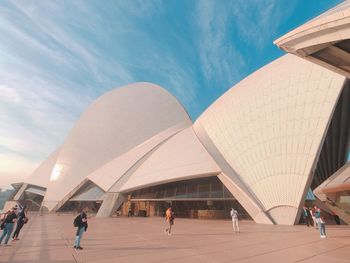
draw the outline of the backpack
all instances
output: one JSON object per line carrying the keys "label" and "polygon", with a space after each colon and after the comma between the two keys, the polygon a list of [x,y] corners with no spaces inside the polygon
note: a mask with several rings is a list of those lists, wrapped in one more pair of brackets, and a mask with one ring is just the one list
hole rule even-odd
{"label": "backpack", "polygon": [[78,223],[80,215],[78,215],[74,220],[73,225],[75,226],[73,227],[78,227]]}

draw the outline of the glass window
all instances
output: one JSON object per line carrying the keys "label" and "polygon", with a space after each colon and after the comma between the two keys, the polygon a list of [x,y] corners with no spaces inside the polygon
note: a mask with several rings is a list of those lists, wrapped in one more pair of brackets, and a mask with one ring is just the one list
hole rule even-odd
{"label": "glass window", "polygon": [[196,184],[191,183],[193,184],[188,184],[187,193],[187,198],[197,198],[198,196],[198,185]]}
{"label": "glass window", "polygon": [[176,187],[173,186],[175,185],[168,185],[166,188],[165,192],[165,196],[163,197],[168,198],[175,197],[175,193]]}
{"label": "glass window", "polygon": [[224,187],[222,183],[220,182],[222,181],[218,181],[214,180],[211,183],[211,198],[222,198],[224,197],[223,192]]}
{"label": "glass window", "polygon": [[187,185],[183,183],[181,184],[180,182],[177,186],[176,193],[176,198],[185,198],[187,193]]}
{"label": "glass window", "polygon": [[131,193],[131,199],[171,199],[175,200],[184,199],[195,199],[199,198],[208,199],[212,198],[227,199],[234,199],[232,195],[217,177],[208,177],[202,178],[189,180],[185,180],[172,183],[164,184],[137,190]]}
{"label": "glass window", "polygon": [[233,198],[233,196],[229,190],[224,186],[224,198]]}
{"label": "glass window", "polygon": [[165,189],[159,188],[157,188],[156,193],[156,199],[160,199],[164,198],[165,194]]}
{"label": "glass window", "polygon": [[205,198],[209,199],[210,197],[210,184],[206,183],[208,184],[199,184],[198,187],[198,198]]}

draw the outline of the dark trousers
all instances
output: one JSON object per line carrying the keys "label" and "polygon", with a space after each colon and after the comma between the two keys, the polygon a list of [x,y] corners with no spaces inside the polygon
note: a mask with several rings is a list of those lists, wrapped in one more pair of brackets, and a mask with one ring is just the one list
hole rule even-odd
{"label": "dark trousers", "polygon": [[307,226],[310,227],[308,226],[313,226],[313,222],[311,217],[309,216],[305,216],[304,214],[304,219]]}
{"label": "dark trousers", "polygon": [[24,224],[25,223],[23,223],[20,221],[22,220],[18,221],[16,229],[13,235],[13,238],[18,238],[20,232]]}

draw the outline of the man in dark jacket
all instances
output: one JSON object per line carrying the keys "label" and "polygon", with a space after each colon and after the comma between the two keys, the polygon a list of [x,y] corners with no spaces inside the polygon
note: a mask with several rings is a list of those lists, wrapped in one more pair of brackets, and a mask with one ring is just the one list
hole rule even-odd
{"label": "man in dark jacket", "polygon": [[74,226],[78,228],[77,229],[75,240],[74,248],[77,249],[84,249],[80,246],[80,242],[82,238],[84,232],[86,232],[88,227],[87,219],[87,215],[86,215],[88,208],[84,208],[82,212],[75,218],[74,222]]}
{"label": "man in dark jacket", "polygon": [[27,215],[27,209],[25,205],[18,214],[17,216],[18,218],[17,222],[17,226],[12,238],[13,241],[18,240],[19,240],[18,237],[21,230],[23,226],[27,221],[28,220]]}

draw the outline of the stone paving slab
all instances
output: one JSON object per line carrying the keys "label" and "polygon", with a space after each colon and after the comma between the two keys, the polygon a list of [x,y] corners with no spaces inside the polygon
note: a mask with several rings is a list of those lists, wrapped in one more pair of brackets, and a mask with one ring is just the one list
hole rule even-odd
{"label": "stone paving slab", "polygon": [[83,251],[76,251],[73,247],[73,241],[76,230],[73,225],[74,216],[65,214],[57,215],[48,214],[43,216],[33,214],[28,224],[24,226],[20,236],[20,241],[12,242],[10,247],[0,247],[0,262],[32,263],[39,262],[67,263],[72,262],[86,263],[121,262],[184,262],[188,263],[207,262],[299,262],[308,263],[339,262],[350,263],[350,228],[346,226],[327,226],[328,239],[320,239],[318,231],[313,228],[304,226],[282,226],[258,225],[250,221],[240,222],[241,233],[235,235],[232,231],[232,225],[231,221],[207,220],[176,219],[172,236],[164,235],[165,224],[163,218],[89,218],[89,228],[82,241]]}

